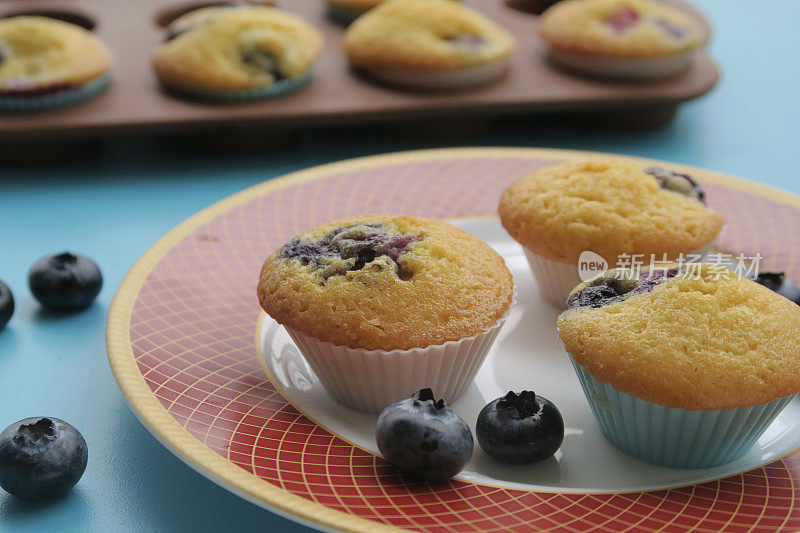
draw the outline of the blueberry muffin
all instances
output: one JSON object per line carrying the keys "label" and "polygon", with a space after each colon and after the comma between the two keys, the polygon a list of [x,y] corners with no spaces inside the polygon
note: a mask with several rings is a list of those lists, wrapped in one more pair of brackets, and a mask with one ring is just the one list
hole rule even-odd
{"label": "blueberry muffin", "polygon": [[259,6],[240,6],[236,7],[211,7],[193,11],[173,21],[167,28],[166,39],[153,54],[152,65],[161,84],[169,90],[191,97],[214,100],[246,100],[276,96],[299,89],[309,81],[313,67],[323,45],[323,38],[315,28],[298,17],[275,8]]}
{"label": "blueberry muffin", "polygon": [[481,240],[447,223],[410,216],[374,215],[338,220],[316,227],[292,239],[268,258],[262,268],[257,292],[262,308],[279,323],[284,325],[325,387],[340,402],[360,410],[375,412],[421,388],[436,387],[449,402],[455,400],[472,380],[512,306],[513,280],[501,257]]}
{"label": "blueberry muffin", "polygon": [[36,110],[63,106],[86,100],[99,94],[108,86],[112,55],[105,45],[84,29],[76,25],[40,16],[19,16],[0,20],[0,110]]}
{"label": "blueberry muffin", "polygon": [[765,287],[716,265],[698,263],[636,273],[630,270],[611,270],[601,277],[577,287],[569,297],[569,307],[558,319],[559,335],[571,357],[591,407],[606,437],[621,449],[643,460],[681,468],[702,468],[725,464],[745,454],[777,415],[800,390],[800,307]]}
{"label": "blueberry muffin", "polygon": [[393,0],[377,7],[360,17],[349,27],[345,35],[344,48],[351,65],[378,80],[401,87],[430,90],[446,90],[461,89],[489,83],[502,77],[508,69],[508,60],[515,47],[515,40],[509,33],[477,12],[451,0]]}
{"label": "blueberry muffin", "polygon": [[557,64],[576,72],[607,78],[642,80],[662,78],[678,75],[691,65],[694,52],[707,41],[706,29],[693,18],[662,3],[650,0],[565,0],[546,10],[540,20],[539,33],[549,46],[551,59]]}
{"label": "blueberry muffin", "polygon": [[515,182],[505,190],[498,207],[502,224],[509,234],[522,245],[542,294],[552,304],[563,309],[569,292],[580,282],[579,263],[583,254],[591,251],[612,267],[636,256],[649,263],[651,258],[660,262],[680,259],[681,254],[702,253],[711,246],[723,228],[723,217],[705,205],[705,194],[697,182],[687,174],[657,167],[646,168],[618,159],[592,159],[543,168]]}

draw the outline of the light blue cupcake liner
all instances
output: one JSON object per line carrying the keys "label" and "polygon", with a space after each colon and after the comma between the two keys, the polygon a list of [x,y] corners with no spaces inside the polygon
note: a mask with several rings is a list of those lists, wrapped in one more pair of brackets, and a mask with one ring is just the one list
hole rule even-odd
{"label": "light blue cupcake liner", "polygon": [[270,98],[287,94],[298,90],[307,85],[311,78],[312,71],[310,70],[297,78],[281,80],[266,87],[251,88],[238,90],[216,91],[173,91],[188,98],[205,101],[224,102],[239,102]]}
{"label": "light blue cupcake liner", "polygon": [[49,94],[30,96],[0,96],[0,111],[20,112],[46,110],[63,107],[79,103],[93,98],[106,90],[109,85],[111,77],[109,72],[100,77],[75,88],[67,89]]}
{"label": "light blue cupcake liner", "polygon": [[670,408],[636,398],[616,390],[611,385],[600,383],[571,358],[574,367],[594,415],[605,437],[624,452],[648,462],[676,468],[705,468],[717,466],[736,460],[748,451],[782,410],[796,395],[781,398],[768,403],[754,406],[710,411]]}
{"label": "light blue cupcake liner", "polygon": [[346,8],[332,3],[328,3],[328,17],[332,20],[342,25],[347,26],[365,12],[363,11]]}

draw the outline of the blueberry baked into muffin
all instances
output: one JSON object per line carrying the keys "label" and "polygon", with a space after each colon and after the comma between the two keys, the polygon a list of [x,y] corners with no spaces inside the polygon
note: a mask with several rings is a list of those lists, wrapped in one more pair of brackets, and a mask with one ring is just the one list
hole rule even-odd
{"label": "blueberry baked into muffin", "polygon": [[248,100],[277,96],[297,90],[309,81],[316,60],[323,46],[323,38],[315,28],[298,17],[275,8],[259,6],[239,6],[235,7],[211,7],[193,11],[173,21],[167,28],[166,39],[152,55],[152,65],[161,84],[170,90],[190,97],[213,100]]}
{"label": "blueberry baked into muffin", "polygon": [[632,274],[631,270],[612,270],[599,278],[576,287],[569,299],[569,307],[558,319],[558,333],[573,362],[589,404],[606,438],[624,451],[646,461],[680,468],[705,468],[733,461],[746,453],[785,406],[800,390],[800,307],[763,286],[716,265],[698,263]]}
{"label": "blueberry baked into muffin", "polygon": [[434,388],[450,401],[455,400],[472,380],[500,328],[512,303],[513,280],[501,257],[493,249],[475,237],[447,223],[411,216],[373,215],[338,220],[316,227],[292,239],[269,257],[263,265],[258,286],[258,298],[265,312],[286,328],[325,387],[340,402],[360,410],[376,412],[424,387]]}
{"label": "blueberry baked into muffin", "polygon": [[112,63],[112,56],[107,47],[89,32],[79,26],[62,21],[39,16],[18,16],[0,20],[0,111],[31,111],[65,106],[90,99],[105,90],[109,83],[109,73]]}
{"label": "blueberry baked into muffin", "polygon": [[565,0],[546,10],[540,20],[539,33],[549,46],[550,58],[557,64],[575,72],[606,78],[641,80],[665,78],[680,74],[691,65],[695,51],[706,43],[707,37],[705,28],[689,16],[660,2],[649,0]]}
{"label": "blueberry baked into muffin", "polygon": [[508,69],[508,60],[515,47],[515,40],[509,33],[476,11],[451,0],[392,0],[371,10],[353,23],[345,34],[344,49],[351,64],[373,78],[400,87],[429,90],[450,90],[468,88],[492,82],[502,77]]}
{"label": "blueberry baked into muffin", "polygon": [[712,245],[724,226],[723,217],[705,205],[705,194],[697,182],[687,174],[658,167],[644,168],[621,159],[592,159],[547,167],[536,171],[515,182],[504,191],[499,206],[500,221],[510,235],[522,245],[542,295],[553,305],[563,308],[570,292],[581,280],[579,276],[579,262],[583,252],[595,252],[612,267],[635,255],[649,263],[651,257],[660,262],[678,260],[682,254],[702,253]]}

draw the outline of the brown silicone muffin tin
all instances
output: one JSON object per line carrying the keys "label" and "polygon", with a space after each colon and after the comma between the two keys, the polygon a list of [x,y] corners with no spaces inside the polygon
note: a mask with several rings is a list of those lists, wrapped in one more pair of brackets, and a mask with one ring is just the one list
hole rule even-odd
{"label": "brown silicone muffin tin", "polygon": [[[704,50],[697,53],[693,67],[678,78],[646,84],[619,83],[588,79],[557,70],[547,62],[545,46],[536,33],[537,17],[524,8],[533,8],[543,0],[468,0],[464,2],[501,24],[519,39],[508,77],[492,85],[457,93],[437,94],[404,91],[372,83],[351,70],[340,47],[344,28],[327,19],[325,0],[278,0],[278,5],[317,25],[327,41],[310,84],[299,92],[272,99],[241,103],[206,103],[183,100],[162,91],[150,67],[150,52],[163,40],[163,26],[185,11],[209,5],[221,5],[226,2],[150,0],[114,2],[107,0],[0,0],[0,18],[21,14],[41,14],[77,23],[90,29],[111,48],[115,56],[110,89],[93,100],[67,108],[30,113],[0,113],[0,138],[85,133],[101,135],[129,131],[153,132],[192,131],[202,127],[244,125],[299,128],[409,118],[435,118],[554,112],[607,113],[644,124],[669,120],[679,104],[708,92],[718,79],[718,70]],[[677,0],[666,0],[708,24],[695,9]]]}

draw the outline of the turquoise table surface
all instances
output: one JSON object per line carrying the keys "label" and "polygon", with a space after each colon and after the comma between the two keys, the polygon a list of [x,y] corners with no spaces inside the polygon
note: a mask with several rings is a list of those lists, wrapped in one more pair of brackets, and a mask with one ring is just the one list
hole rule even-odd
{"label": "turquoise table surface", "polygon": [[[18,308],[7,329],[0,333],[0,428],[24,417],[44,415],[64,418],[83,432],[89,446],[89,465],[81,482],[66,498],[44,503],[24,503],[0,491],[0,531],[305,531],[309,530],[237,498],[189,468],[159,444],[137,420],[117,387],[107,361],[104,334],[106,312],[118,284],[134,261],[165,232],[202,208],[248,186],[305,167],[363,155],[440,146],[367,131],[351,130],[315,133],[283,149],[245,156],[204,154],[144,140],[107,143],[91,157],[58,164],[0,165],[0,276],[13,290]],[[614,152],[662,159],[709,168],[800,193],[797,165],[800,135],[800,59],[800,1],[695,0],[712,21],[715,31],[710,51],[723,70],[721,82],[711,94],[682,107],[675,121],[662,129],[643,132],[609,132],[559,124],[556,120],[512,120],[460,144],[570,148]],[[27,289],[27,269],[38,257],[67,249],[95,258],[106,280],[97,302],[83,313],[60,317],[41,310]],[[42,161],[49,153],[43,145]]]}

